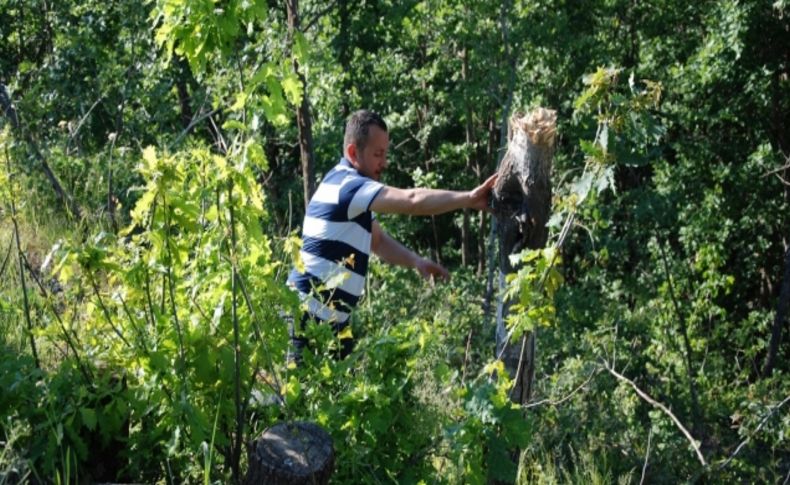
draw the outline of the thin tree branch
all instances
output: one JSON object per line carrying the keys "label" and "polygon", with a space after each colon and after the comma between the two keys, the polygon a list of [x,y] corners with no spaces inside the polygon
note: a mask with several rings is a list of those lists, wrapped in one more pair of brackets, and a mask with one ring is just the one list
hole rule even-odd
{"label": "thin tree branch", "polygon": [[786,180],[779,175],[780,174],[775,174],[775,175],[780,181],[783,185],[785,185],[790,186],[790,180]]}
{"label": "thin tree branch", "polygon": [[470,328],[467,336],[465,348],[464,358],[462,370],[462,377],[461,382],[465,384],[471,346],[471,343],[473,335],[474,328]]}
{"label": "thin tree branch", "polygon": [[219,150],[224,154],[228,154],[228,146],[223,135],[219,128],[216,124],[213,118],[213,112],[208,118],[216,134],[217,138],[217,145]]}
{"label": "thin tree branch", "polygon": [[60,315],[52,301],[51,295],[36,274],[26,257],[22,255],[26,269],[33,280],[37,285],[41,293],[60,326],[68,346],[72,351],[79,368],[85,379],[86,383],[91,384],[93,381],[93,376],[89,369],[82,360],[74,342]]}
{"label": "thin tree branch", "polygon": [[693,365],[692,358],[692,349],[688,333],[688,326],[684,314],[681,312],[670,271],[668,259],[663,243],[656,230],[656,238],[664,268],[670,296],[678,321],[683,339],[686,355],[684,360],[687,369],[689,390],[691,395],[693,408],[692,411],[694,418],[695,424],[699,423],[698,419],[700,415],[699,410],[699,405],[696,386],[696,372]]}
{"label": "thin tree branch", "polygon": [[13,235],[9,240],[8,249],[6,250],[6,254],[3,261],[2,265],[0,265],[0,277],[1,279],[7,267],[7,264],[10,259],[10,257],[13,247],[14,240]]}
{"label": "thin tree branch", "polygon": [[522,406],[523,409],[527,409],[539,406],[546,404],[553,406],[557,406],[565,402],[575,395],[579,391],[585,387],[600,371],[600,369],[596,367],[591,373],[585,381],[583,382],[567,395],[562,398],[558,400],[545,399]]}
{"label": "thin tree branch", "polygon": [[240,482],[240,462],[244,428],[243,406],[241,399],[241,362],[242,354],[241,350],[238,308],[238,278],[236,246],[237,242],[237,236],[235,226],[235,217],[233,193],[234,187],[232,179],[228,182],[228,204],[231,244],[229,248],[229,257],[231,265],[231,274],[232,278],[231,285],[232,301],[231,308],[233,327],[234,359],[234,381],[236,417],[236,431],[233,446],[231,467],[235,484]]}
{"label": "thin tree branch", "polygon": [[790,157],[788,157],[789,159],[788,163],[782,166],[764,173],[761,177],[762,178],[768,177],[769,176],[786,170],[790,170]]}
{"label": "thin tree branch", "polygon": [[78,133],[84,124],[88,117],[99,103],[103,101],[104,97],[102,94],[93,104],[85,114],[80,120],[74,130],[70,132],[66,147],[66,152],[68,153],[71,143],[75,140]]}
{"label": "thin tree branch", "polygon": [[618,379],[629,384],[640,397],[669,416],[678,428],[687,439],[692,446],[698,459],[702,465],[707,467],[707,463],[699,448],[697,442],[690,433],[673,413],[663,404],[655,400],[642,390],[631,380],[620,374],[610,367],[606,361],[604,361],[604,367],[614,376]]}
{"label": "thin tree branch", "polygon": [[335,7],[337,0],[333,0],[323,9],[315,14],[307,23],[305,27],[302,30],[302,32],[306,32],[312,28],[317,21]]}
{"label": "thin tree branch", "polygon": [[645,455],[645,460],[642,469],[640,484],[641,485],[643,484],[645,480],[649,457],[650,451],[650,447],[652,435],[652,426],[649,431],[647,446],[647,449]]}
{"label": "thin tree branch", "polygon": [[[63,188],[59,180],[52,170],[44,156],[31,136],[23,131],[16,110],[11,101],[10,96],[5,85],[0,82],[0,106],[4,114],[9,120],[15,133],[20,139],[24,140],[36,160],[40,163],[45,175],[49,181],[58,198],[63,205],[66,211],[79,218],[82,214],[79,206]],[[6,156],[8,156],[6,146]]]}
{"label": "thin tree branch", "polygon": [[752,436],[756,435],[774,413],[788,402],[790,401],[790,394],[785,399],[775,406],[773,408],[761,421],[751,434],[751,436],[747,436],[738,446],[732,454],[721,464],[717,467],[717,471],[721,470],[729,464],[737,455],[746,444],[750,441]]}
{"label": "thin tree branch", "polygon": [[[40,363],[37,350],[30,313],[30,307],[28,299],[28,294],[23,265],[23,254],[21,247],[16,207],[14,197],[14,191],[12,190],[10,195],[11,217],[14,229],[14,237],[16,244],[19,267],[20,284],[22,288],[25,318],[30,341],[31,351],[35,362],[36,368],[40,369]],[[6,161],[6,165],[9,181],[12,181],[12,176],[11,163],[7,145],[4,148]],[[0,96],[4,90],[6,88],[0,84]]]}
{"label": "thin tree branch", "polygon": [[105,304],[100,294],[98,286],[96,282],[92,271],[88,270],[89,281],[91,284],[94,294],[97,299],[105,317],[108,323],[112,329],[124,343],[128,348],[134,348],[124,336],[118,327],[114,324],[108,309]]}
{"label": "thin tree branch", "polygon": [[213,110],[197,115],[192,119],[188,125],[176,138],[168,147],[170,149],[179,144],[180,141],[198,124],[204,120],[216,114],[222,110],[218,108]]}
{"label": "thin tree branch", "polygon": [[268,361],[268,366],[274,380],[275,386],[269,385],[270,388],[275,391],[278,398],[283,406],[286,404],[284,398],[280,395],[278,390],[284,388],[277,376],[272,358],[266,341],[263,337],[261,332],[257,314],[254,308],[242,276],[239,272],[236,272],[236,278],[248,309],[256,336],[259,341],[263,345],[264,351]]}

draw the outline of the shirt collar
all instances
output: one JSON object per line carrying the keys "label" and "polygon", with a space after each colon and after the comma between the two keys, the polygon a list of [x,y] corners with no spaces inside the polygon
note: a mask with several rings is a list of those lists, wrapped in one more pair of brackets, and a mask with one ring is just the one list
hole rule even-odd
{"label": "shirt collar", "polygon": [[348,159],[343,156],[340,160],[337,166],[339,168],[352,171],[360,175],[362,175],[351,163]]}

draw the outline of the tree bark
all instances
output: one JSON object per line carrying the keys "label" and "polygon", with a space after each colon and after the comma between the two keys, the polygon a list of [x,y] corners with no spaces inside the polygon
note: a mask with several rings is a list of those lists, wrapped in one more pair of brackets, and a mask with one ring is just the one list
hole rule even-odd
{"label": "tree bark", "polygon": [[[470,211],[464,208],[461,231],[461,248],[462,265],[465,267],[470,264],[471,255],[470,246]],[[474,133],[472,127],[472,111],[467,96],[464,96],[465,124],[465,139],[468,151],[466,165],[467,170],[472,169],[472,147],[474,144]],[[465,46],[462,51],[462,71],[461,75],[464,86],[468,82],[469,72],[469,59],[468,48]]]}
{"label": "tree bark", "polygon": [[[297,123],[299,138],[300,155],[303,180],[304,206],[306,210],[310,200],[316,189],[312,131],[312,125],[307,92],[308,94],[306,79],[300,68],[298,60],[293,55],[293,68],[303,86],[303,94],[301,103],[297,110]],[[287,0],[287,21],[292,44],[295,43],[295,37],[300,29],[300,21],[298,11],[298,0]]]}
{"label": "tree bark", "polygon": [[[508,138],[508,148],[498,172],[499,177],[494,188],[494,214],[496,218],[499,248],[500,289],[504,287],[505,275],[517,269],[511,265],[509,256],[525,248],[538,249],[545,247],[548,237],[547,222],[550,214],[552,190],[550,175],[554,150],[556,119],[556,111],[538,108],[528,115],[515,114],[510,120]],[[505,322],[513,301],[499,299],[497,307],[496,337],[498,354],[515,382],[511,397],[513,401],[522,404],[527,403],[532,393],[535,363],[535,331],[525,334],[518,343],[509,342]]]}
{"label": "tree bark", "polygon": [[248,454],[249,468],[244,481],[244,485],[267,484],[274,485],[327,484],[333,471],[334,461],[334,450],[332,440],[329,434],[316,424],[307,422],[296,422],[294,423],[280,423],[266,430],[261,437],[250,446]]}
{"label": "tree bark", "polygon": [[193,120],[194,114],[191,103],[191,99],[188,88],[188,78],[191,77],[190,69],[184,59],[174,55],[172,62],[174,72],[179,104],[182,127],[187,128]]}
{"label": "tree bark", "polygon": [[763,377],[768,377],[772,373],[775,363],[782,337],[782,333],[790,299],[790,246],[788,246],[785,256],[783,280],[780,291],[769,344],[769,348],[764,365],[762,373]]}
{"label": "tree bark", "polygon": [[[478,227],[478,262],[477,275],[482,276],[484,271],[488,268],[487,287],[492,285],[491,266],[487,266],[486,257],[486,237],[487,239],[486,229],[487,215],[484,211],[481,215],[480,223]],[[489,112],[488,119],[488,133],[486,147],[486,167],[491,167],[498,168],[496,165],[496,139],[497,129],[494,115]],[[486,309],[490,305],[491,298],[490,293],[487,288],[486,296]],[[486,321],[487,323],[489,313],[485,308]]]}

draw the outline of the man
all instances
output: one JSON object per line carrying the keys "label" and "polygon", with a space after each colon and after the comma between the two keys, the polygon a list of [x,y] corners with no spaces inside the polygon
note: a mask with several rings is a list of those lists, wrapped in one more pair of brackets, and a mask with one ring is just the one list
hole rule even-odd
{"label": "man", "polygon": [[330,324],[341,345],[339,355],[342,359],[352,351],[354,343],[349,326],[350,313],[362,295],[371,251],[386,263],[413,268],[424,278],[449,279],[449,273],[444,267],[409,250],[382,230],[372,213],[393,213],[413,215],[433,215],[464,208],[483,210],[487,207],[488,196],[496,178],[496,174],[470,192],[418,188],[401,189],[384,185],[379,182],[382,172],[386,169],[389,138],[386,123],[378,114],[364,109],[352,114],[347,123],[344,139],[344,157],[324,178],[309,203],[303,225],[301,257],[305,267],[304,274],[295,269],[289,274],[288,284],[297,290],[306,309],[296,330],[291,326],[290,333],[295,355],[291,357],[298,361],[307,342],[300,334],[309,320]]}

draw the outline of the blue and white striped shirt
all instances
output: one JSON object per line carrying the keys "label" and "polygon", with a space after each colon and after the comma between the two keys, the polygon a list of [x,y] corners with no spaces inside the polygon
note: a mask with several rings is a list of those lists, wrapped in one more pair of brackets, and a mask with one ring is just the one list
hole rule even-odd
{"label": "blue and white striped shirt", "polygon": [[325,177],[309,202],[303,225],[301,257],[305,266],[305,272],[301,273],[295,269],[289,274],[288,283],[297,290],[308,311],[313,317],[343,327],[348,320],[351,312],[361,297],[364,289],[370,251],[373,215],[369,208],[372,202],[382,188],[382,184],[360,174],[344,157]]}

